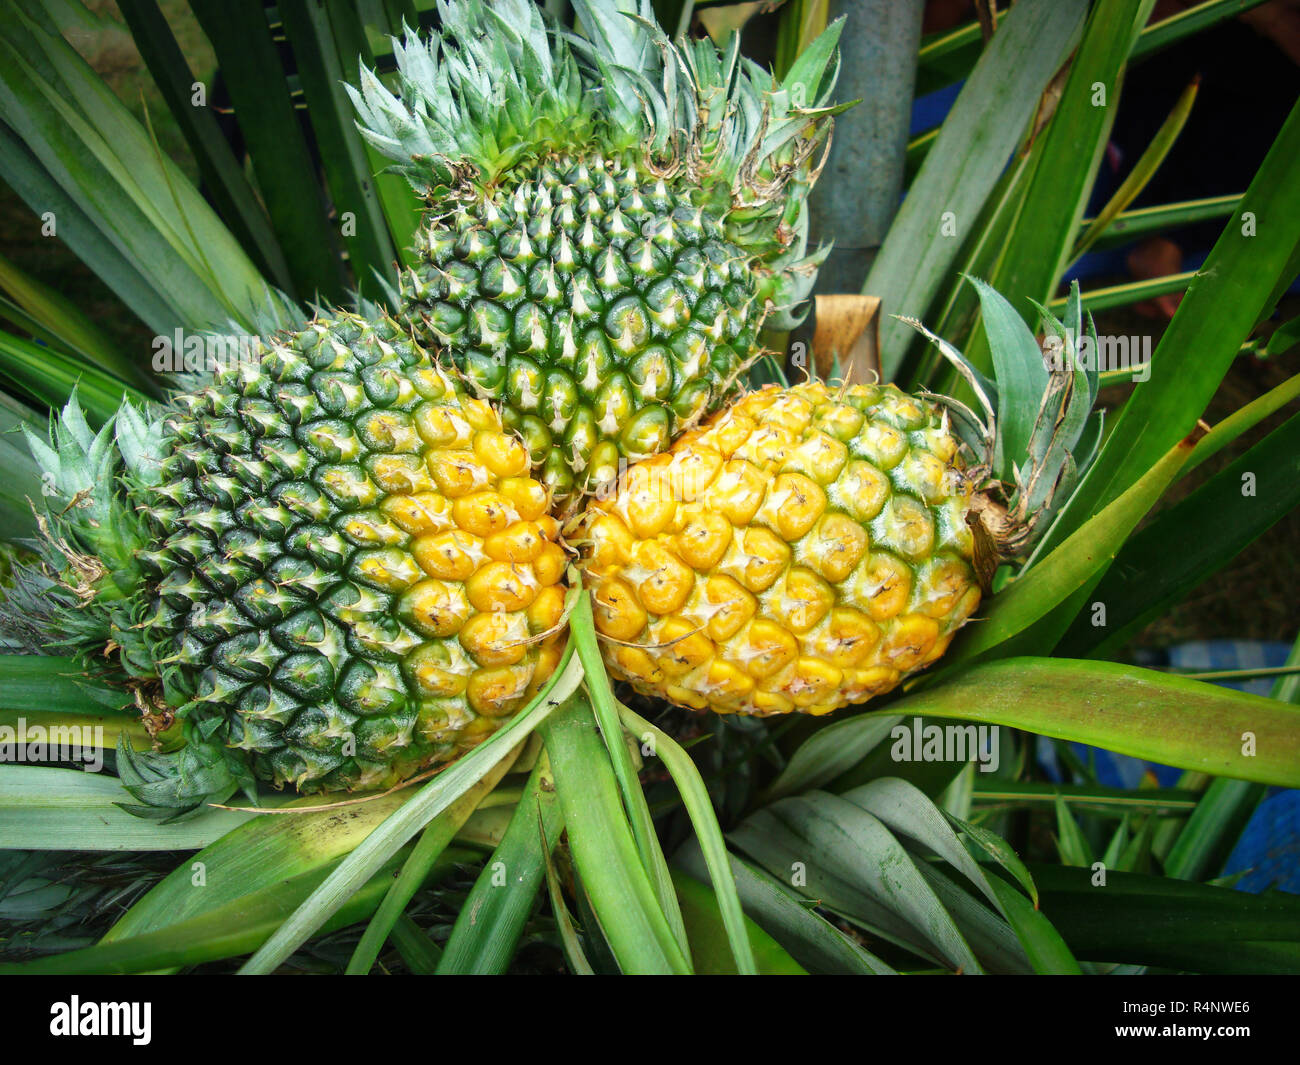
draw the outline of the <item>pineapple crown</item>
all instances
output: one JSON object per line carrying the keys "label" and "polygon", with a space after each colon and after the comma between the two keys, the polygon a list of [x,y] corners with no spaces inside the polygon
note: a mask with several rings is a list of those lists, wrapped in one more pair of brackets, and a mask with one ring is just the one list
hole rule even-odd
{"label": "pineapple crown", "polygon": [[982,417],[965,404],[950,397],[934,397],[954,412],[953,428],[977,461],[975,477],[992,481],[991,491],[977,497],[978,529],[987,532],[998,559],[1023,559],[1051,526],[1096,455],[1101,442],[1104,411],[1093,411],[1100,383],[1095,360],[1082,360],[1080,349],[1089,342],[1093,353],[1099,350],[1095,325],[1089,313],[1085,324],[1077,280],[1070,289],[1064,322],[1036,301],[1045,341],[1042,347],[1014,307],[986,282],[967,277],[978,293],[994,371],[991,382],[955,348],[913,319],[902,319],[934,343],[967,384],[983,412]]}
{"label": "pineapple crown", "polygon": [[670,40],[656,24],[650,0],[574,0],[583,35],[549,24],[533,0],[439,0],[442,33],[423,43],[408,27],[404,41],[394,39],[398,94],[391,93],[372,70],[360,69],[360,88],[347,87],[358,112],[361,134],[405,176],[434,212],[445,210],[458,199],[480,194],[553,153],[595,151],[611,154],[635,150],[649,172],[691,190],[696,205],[713,209],[724,222],[729,239],[762,262],[772,276],[773,328],[791,328],[796,322],[791,309],[806,298],[827,248],[808,256],[807,197],[828,149],[832,117],[845,108],[829,104],[838,72],[837,44],[843,20],[834,23],[804,52],[782,81],[740,55],[738,34],[721,51],[709,40]]}

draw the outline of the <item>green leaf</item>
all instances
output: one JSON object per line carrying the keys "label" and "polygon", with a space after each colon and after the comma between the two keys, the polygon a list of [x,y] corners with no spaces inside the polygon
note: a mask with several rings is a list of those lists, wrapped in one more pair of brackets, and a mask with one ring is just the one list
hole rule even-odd
{"label": "green leaf", "polygon": [[945,866],[922,862],[917,867],[959,928],[986,971],[995,974],[1027,974],[1033,971],[1029,959],[1010,924],[997,912],[976,898],[965,885],[957,882],[949,869]]}
{"label": "green leaf", "polygon": [[[505,972],[512,958],[539,891],[551,849],[559,839],[563,827],[553,775],[544,751],[536,760],[522,799],[515,807],[504,837],[486,864],[457,917],[437,968],[443,974],[492,974]],[[498,868],[503,871],[507,882],[502,886],[497,879]]]}
{"label": "green leaf", "polygon": [[1070,255],[1071,260],[1077,260],[1104,234],[1123,210],[1138,197],[1164,161],[1188,119],[1199,88],[1199,77],[1192,81],[1180,96],[1171,112],[1132,167],[1131,171],[1099,213],[1082,232]]}
{"label": "green leaf", "polygon": [[1185,476],[1230,443],[1263,420],[1300,396],[1300,374],[1297,374],[1268,392],[1247,403],[1219,422],[1198,442],[1180,475]]}
{"label": "green leaf", "polygon": [[[22,964],[0,965],[0,972],[15,974],[109,974],[151,972],[245,955],[266,941],[280,923],[330,874],[330,865],[320,869],[244,892],[237,899],[165,928]],[[377,907],[406,853],[399,850],[322,925],[322,933],[344,928],[366,918]],[[468,852],[448,850],[430,874],[435,878],[449,873],[457,862],[473,857]]]}
{"label": "green leaf", "polygon": [[975,787],[974,800],[984,809],[1003,804],[1016,807],[1050,804],[1054,806],[1058,796],[1069,805],[1092,812],[1119,816],[1132,811],[1190,812],[1194,808],[1200,793],[1188,787],[1127,789],[1102,787],[1094,784],[1062,784],[1028,781],[997,781]]}
{"label": "green leaf", "polygon": [[978,294],[999,395],[997,443],[993,463],[994,475],[1006,483],[1015,482],[1013,464],[1024,465],[1024,457],[1031,454],[1030,442],[1049,379],[1042,353],[1033,334],[1008,301],[990,285],[972,276],[969,280]]}
{"label": "green leaf", "polygon": [[[689,936],[695,972],[706,975],[735,975],[739,973],[736,965],[731,933],[724,925],[717,899],[710,887],[679,871],[672,874]],[[758,925],[746,918],[742,918],[744,931],[751,956],[752,972],[762,975],[803,975],[807,972],[770,936]]]}
{"label": "green leaf", "polygon": [[[56,232],[72,251],[105,282],[132,312],[159,335],[170,335],[186,318],[167,292],[159,288],[146,271],[146,264],[122,246],[114,231],[101,232],[95,219],[106,216],[97,207],[82,200],[77,192],[66,193],[40,160],[8,126],[0,122],[0,177],[38,214],[51,216],[56,222]],[[125,222],[126,216],[108,207],[109,215]]]}
{"label": "green leaf", "polygon": [[969,838],[970,842],[1004,869],[1016,880],[1028,895],[1034,907],[1038,906],[1037,888],[1027,868],[1009,844],[999,836],[984,827],[963,821],[949,813],[947,818]]}
{"label": "green leaf", "polygon": [[[1148,233],[1167,233],[1176,228],[1231,215],[1241,200],[1240,193],[1122,211],[1097,239],[1093,247],[1099,250],[1133,242]],[[1095,224],[1096,219],[1085,219],[1083,224],[1087,228]]]}
{"label": "green leaf", "polygon": [[940,685],[911,694],[890,706],[899,712],[997,724],[1097,746],[1151,761],[1223,776],[1293,787],[1300,784],[1300,710],[1273,700],[1173,675],[1115,663],[1064,659],[1012,658],[967,669]]}
{"label": "green leaf", "polygon": [[16,655],[0,655],[0,706],[17,711],[49,710],[53,705],[80,710],[88,706],[123,707],[131,702],[122,692],[86,676],[74,657]]}
{"label": "green leaf", "polygon": [[[787,886],[730,854],[729,866],[745,911],[796,959],[813,972],[828,974],[876,975],[894,975],[894,970],[816,913]],[[692,840],[674,855],[674,863],[705,883],[710,882],[710,874],[697,844]]]}
{"label": "green leaf", "polygon": [[623,809],[610,758],[590,707],[580,697],[570,700],[547,724],[542,733],[551,760],[574,863],[603,933],[623,973],[688,973],[689,964],[668,921],[640,857]]}
{"label": "green leaf", "polygon": [[[1117,110],[1122,71],[1132,43],[1155,0],[1100,0],[1092,8],[1055,111],[1036,148],[1023,202],[995,268],[985,279],[1017,308],[1027,322],[1035,321],[1031,300],[1046,304],[1054,294],[1066,266]],[[988,350],[977,332],[965,352],[976,368],[988,367]]]}
{"label": "green leaf", "polygon": [[139,403],[147,401],[147,397],[133,387],[93,366],[49,348],[0,331],[0,375],[53,410],[62,408],[75,390],[82,407],[97,428],[111,419],[125,398]]}
{"label": "green leaf", "polygon": [[412,973],[416,975],[435,975],[441,956],[440,950],[408,915],[401,913],[390,934],[391,941]]}
{"label": "green leaf", "polygon": [[901,833],[920,844],[941,858],[970,881],[995,907],[1000,908],[1000,903],[985,876],[950,826],[943,811],[921,791],[906,781],[896,778],[881,778],[843,793],[842,798],[862,808],[880,820],[896,834]]}
{"label": "green leaf", "polygon": [[1153,353],[1152,378],[1136,390],[1118,418],[1103,449],[1048,537],[1044,550],[1060,543],[1094,514],[1140,479],[1199,418],[1244,340],[1261,316],[1269,311],[1276,280],[1285,276],[1293,253],[1300,244],[1300,106],[1296,104],[1242,200],[1241,209],[1228,224],[1187,293]]}
{"label": "green leaf", "polygon": [[135,0],[120,9],[143,60],[194,156],[204,186],[220,215],[250,255],[281,290],[292,290],[287,261],[253,188],[220,129],[210,104],[194,105],[195,85],[199,83],[155,0]]}
{"label": "green leaf", "polygon": [[574,975],[594,975],[594,971],[584,952],[580,937],[566,903],[552,856],[552,850],[555,841],[548,836],[544,841],[542,850],[548,894],[560,941],[570,972]]}
{"label": "green leaf", "polygon": [[762,802],[766,803],[795,793],[823,787],[859,763],[887,739],[901,719],[894,715],[855,715],[817,730],[796,749],[788,764],[764,793]]}
{"label": "green leaf", "polygon": [[1081,867],[1090,867],[1093,862],[1093,856],[1090,848],[1071,812],[1064,802],[1058,797],[1056,804],[1057,831],[1055,842],[1062,864]]}
{"label": "green leaf", "polygon": [[1125,493],[1050,554],[1038,561],[995,597],[986,620],[965,632],[945,659],[945,667],[921,681],[928,686],[947,676],[959,665],[985,656],[1005,656],[1030,650],[1050,650],[1079,609],[1080,599],[1086,596],[1137,525],[1173,479],[1192,451],[1192,440],[1183,440]]}
{"label": "green leaf", "polygon": [[1280,892],[1259,895],[1141,874],[1107,871],[1104,888],[1097,885],[1090,871],[1038,864],[1031,868],[1042,893],[1042,911],[1079,959],[1149,965],[1207,973],[1294,973],[1300,964],[1300,898]]}
{"label": "green leaf", "polygon": [[116,777],[74,769],[0,764],[0,849],[107,851],[181,851],[202,849],[248,821],[252,815],[231,811],[213,811],[183,822],[163,825],[141,819],[122,810],[119,804],[131,800]]}
{"label": "green leaf", "polygon": [[493,766],[489,771],[441,814],[429,822],[415,846],[407,857],[361,937],[345,970],[345,975],[364,975],[371,970],[391,931],[419,887],[423,884],[443,852],[488,793],[492,790],[513,764],[515,757],[508,755]]}
{"label": "green leaf", "polygon": [[905,944],[964,972],[979,972],[982,968],[958,927],[899,842],[876,817],[845,799],[821,791],[780,800],[756,812],[729,835],[732,840],[775,875],[804,874],[808,881],[803,893],[885,934],[902,939]]}
{"label": "green leaf", "polygon": [[[1104,625],[1094,625],[1092,610],[1080,612],[1056,650],[1066,656],[1108,657],[1123,646],[1133,635],[1221,569],[1275,523],[1300,505],[1300,414],[1296,415],[1188,496],[1162,511],[1127,541],[1089,598],[1105,607]],[[1169,551],[1171,541],[1183,545],[1179,551]]]}
{"label": "green leaf", "polygon": [[992,887],[999,897],[1003,910],[1017,935],[1035,972],[1040,974],[1079,975],[1081,971],[1079,964],[1064,939],[1046,915],[1014,888],[998,878],[992,878]]}
{"label": "green leaf", "polygon": [[307,102],[307,115],[313,128],[337,216],[352,215],[352,225],[343,230],[342,240],[348,251],[351,268],[359,284],[369,287],[374,272],[395,282],[392,267],[396,257],[364,144],[353,121],[353,110],[342,85],[348,76],[336,47],[336,36],[330,14],[325,5],[307,0],[280,0],[277,7],[296,60],[297,74]]}
{"label": "green leaf", "polygon": [[576,659],[568,653],[556,673],[526,708],[498,729],[489,739],[450,765],[374,829],[245,964],[241,972],[251,973],[270,972],[312,935],[402,846],[417,832],[474,787],[521,740],[531,733],[579,683],[581,674]]}
{"label": "green leaf", "polygon": [[27,275],[14,264],[0,255],[0,288],[8,293],[16,304],[67,348],[103,371],[146,391],[154,387],[133,364],[122,355],[102,332],[71,300]]}
{"label": "green leaf", "polygon": [[[1198,276],[1195,271],[1187,271],[1139,281],[1132,281],[1088,290],[1082,294],[1082,305],[1085,310],[1092,312],[1128,306],[1144,300],[1171,293],[1184,291]],[[1066,297],[1060,297],[1050,302],[1049,309],[1058,313],[1066,306]]]}
{"label": "green leaf", "polygon": [[644,745],[650,745],[669,772],[681,796],[708,867],[709,880],[734,952],[734,964],[738,972],[748,975],[756,971],[743,928],[743,911],[728,869],[725,842],[703,778],[686,751],[669,736],[620,703],[622,719]]}
{"label": "green leaf", "polygon": [[570,616],[570,635],[582,664],[593,711],[606,747],[643,866],[654,887],[659,904],[668,920],[683,956],[689,951],[686,935],[670,873],[656,834],[654,824],[626,742],[618,704],[615,700],[599,647],[593,620],[590,596],[584,588],[578,587],[575,606]]}
{"label": "green leaf", "polygon": [[[60,711],[0,709],[0,727],[14,728],[16,734],[24,726],[28,729],[38,726],[46,730],[46,735],[78,737],[83,749],[112,751],[116,748],[119,736],[124,734],[140,745],[148,746],[153,740],[141,719],[113,712],[100,714]],[[174,741],[174,734],[163,734],[164,747],[169,748]]]}
{"label": "green leaf", "polygon": [[345,296],[345,283],[337,251],[338,237],[328,220],[322,194],[277,49],[260,0],[191,0],[191,6],[215,51],[232,100],[235,117],[247,146],[258,186],[282,246],[292,250],[288,266],[298,292],[338,302]]}
{"label": "green leaf", "polygon": [[[930,306],[950,273],[962,245],[1033,115],[1040,95],[1071,49],[1087,7],[1076,0],[1024,0],[1007,13],[962,90],[907,195],[865,282],[863,292],[880,297],[887,314],[925,319]],[[909,328],[892,317],[883,317],[879,338],[884,379],[894,378],[910,338]],[[958,238],[944,236],[949,222],[957,227]]]}
{"label": "green leaf", "polygon": [[[294,799],[260,813],[229,811],[241,821],[167,876],[130,908],[105,936],[106,940],[122,939],[164,929],[177,922],[206,915],[216,908],[237,902],[247,894],[286,880],[317,872],[344,857],[412,796],[405,791],[340,805],[322,803],[312,797]],[[203,870],[203,891],[194,890],[195,868]],[[206,813],[201,817],[175,825],[179,828],[201,823],[211,815]],[[131,818],[157,832],[170,827]]]}
{"label": "green leaf", "polygon": [[[0,100],[9,100],[8,120],[64,191],[89,210],[98,228],[123,249],[182,314],[180,323],[194,328],[215,327],[264,299],[266,285],[235,239],[191,184],[83,59],[60,37],[46,31],[20,13],[0,19],[0,53],[7,51],[13,63],[0,65]],[[58,222],[65,232],[69,218]]]}

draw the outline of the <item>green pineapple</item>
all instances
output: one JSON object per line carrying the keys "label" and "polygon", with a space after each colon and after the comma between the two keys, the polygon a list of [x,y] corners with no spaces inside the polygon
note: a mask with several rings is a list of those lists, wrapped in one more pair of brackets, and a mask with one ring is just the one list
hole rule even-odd
{"label": "green pineapple", "polygon": [[573,505],[615,477],[620,465],[656,454],[739,387],[741,374],[758,355],[761,328],[791,329],[824,253],[807,255],[806,199],[829,136],[837,24],[809,49],[782,83],[739,55],[736,39],[723,55],[710,41],[670,42],[656,26],[649,0],[576,0],[585,39],[547,27],[531,0],[439,4],[443,35],[429,42],[396,43],[399,95],[394,96],[367,70],[353,95],[365,136],[405,174],[426,202],[412,267],[401,276],[402,311],[456,367],[476,392],[500,406],[504,423],[520,434],[557,501]]}
{"label": "green pineapple", "polygon": [[37,650],[78,654],[89,669],[122,684],[152,727],[164,731],[179,716],[186,744],[170,756],[123,752],[122,776],[146,808],[185,810],[261,778],[307,792],[391,786],[476,745],[522,707],[555,667],[562,642],[564,552],[545,488],[530,476],[527,451],[486,402],[466,395],[394,321],[341,313],[257,344],[253,359],[218,372],[210,386],[148,412],[126,404],[98,435],[88,429],[74,398],[55,427],[52,447],[33,437],[29,446],[48,472],[41,569],[25,571],[7,606],[8,619]]}

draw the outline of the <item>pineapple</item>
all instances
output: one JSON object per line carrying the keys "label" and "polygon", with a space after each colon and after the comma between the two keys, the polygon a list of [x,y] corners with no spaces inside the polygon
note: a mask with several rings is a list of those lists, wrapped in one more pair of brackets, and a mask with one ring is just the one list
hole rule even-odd
{"label": "pineapple", "polygon": [[45,571],[26,575],[8,612],[22,616],[43,648],[62,647],[123,683],[148,719],[162,729],[179,715],[188,745],[178,756],[127,755],[124,776],[147,806],[182,809],[260,778],[307,792],[391,786],[480,742],[526,702],[559,661],[566,561],[546,489],[529,475],[529,455],[486,402],[466,395],[394,321],[341,313],[259,344],[254,359],[218,372],[212,384],[150,415],[124,404],[114,421],[94,436],[73,401],[55,431],[55,448],[31,440],[55,487],[43,522]]}
{"label": "pineapple", "polygon": [[430,41],[395,42],[400,95],[393,95],[367,70],[353,95],[363,134],[405,174],[426,204],[412,266],[401,275],[402,312],[520,435],[558,503],[573,508],[627,464],[656,454],[737,389],[743,372],[758,355],[760,328],[791,329],[824,253],[807,256],[806,199],[829,136],[837,23],[780,83],[739,55],[737,39],[723,55],[708,41],[670,43],[657,27],[649,0],[578,0],[574,5],[586,38],[548,27],[533,0],[439,4],[443,35]]}
{"label": "pineapple", "polygon": [[[1015,431],[1000,435],[987,383],[955,351],[938,342],[987,405],[985,422],[956,400],[906,395],[893,385],[769,385],[677,439],[670,452],[633,465],[607,497],[593,501],[579,521],[585,582],[593,590],[595,622],[609,670],[642,692],[688,707],[723,713],[820,715],[879,696],[939,659],[987,593],[997,562],[1022,558],[1068,494],[1100,431],[1099,418],[1089,419],[1097,379],[1072,365],[1050,372],[1041,362],[1007,378],[1034,383],[1030,394],[1001,396],[999,405],[1013,431],[1033,424],[1023,457],[1010,450]],[[982,285],[981,297],[1015,314],[996,293]],[[994,348],[995,364],[1010,366],[1016,354]],[[1026,327],[1018,350],[1038,352]],[[1004,465],[1012,493],[990,474]],[[1060,321],[1048,318],[1049,329],[1067,335]]]}

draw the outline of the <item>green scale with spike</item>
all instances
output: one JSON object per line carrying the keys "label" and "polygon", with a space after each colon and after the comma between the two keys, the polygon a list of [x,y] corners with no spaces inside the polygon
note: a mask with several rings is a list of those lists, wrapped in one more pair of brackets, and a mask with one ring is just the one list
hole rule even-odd
{"label": "green scale with spike", "polygon": [[806,199],[829,135],[837,26],[807,50],[782,82],[739,54],[737,40],[723,53],[708,41],[671,43],[656,26],[649,2],[623,4],[578,0],[575,6],[586,40],[548,27],[537,6],[527,0],[501,0],[494,4],[439,4],[443,36],[427,43],[411,37],[396,45],[397,94],[366,71],[354,96],[363,135],[407,177],[426,204],[412,265],[400,278],[402,312],[480,395],[500,407],[505,424],[520,434],[560,507],[570,511],[617,476],[620,466],[652,456],[739,390],[743,372],[761,352],[760,330],[793,327],[825,252],[807,251]]}
{"label": "green scale with spike", "polygon": [[487,201],[477,216],[462,206],[451,218],[420,230],[415,249],[421,264],[407,273],[404,289],[411,308],[479,394],[500,401],[507,426],[519,432],[558,498],[616,477],[620,458],[633,462],[665,450],[673,438],[733,390],[756,347],[757,289],[744,252],[729,241],[716,217],[679,195],[662,179],[640,174],[632,163],[597,156],[551,159],[497,202]]}

